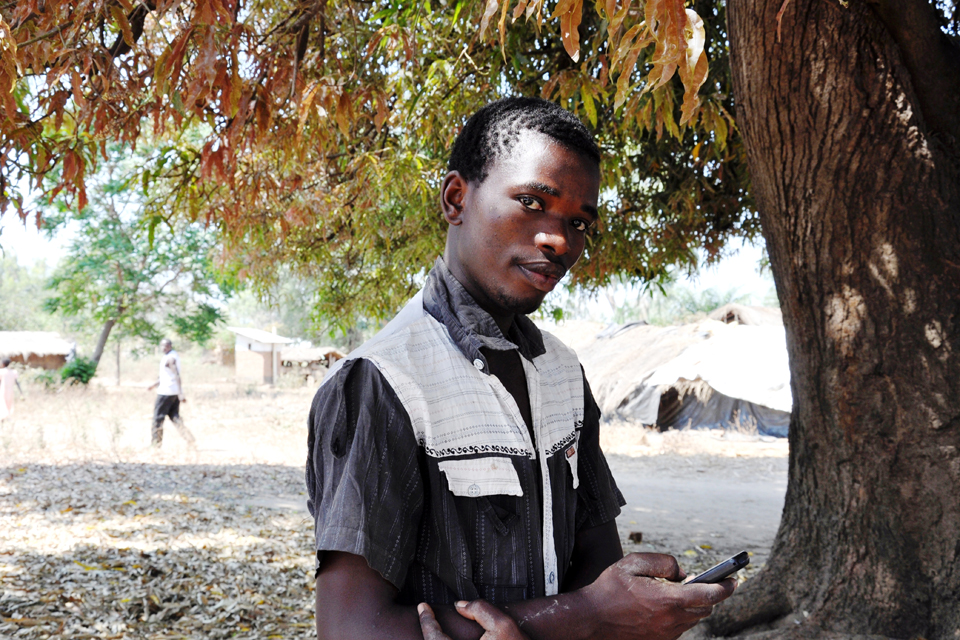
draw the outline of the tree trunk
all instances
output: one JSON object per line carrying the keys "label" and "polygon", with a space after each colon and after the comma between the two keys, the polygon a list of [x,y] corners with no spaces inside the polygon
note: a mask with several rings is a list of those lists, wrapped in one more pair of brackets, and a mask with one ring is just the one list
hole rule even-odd
{"label": "tree trunk", "polygon": [[745,138],[751,177],[786,327],[794,403],[790,433],[789,485],[781,524],[768,565],[710,618],[707,627],[715,635],[765,631],[764,637],[845,637],[853,635],[935,640],[960,637],[960,285],[960,164],[947,147],[956,142],[929,127],[896,44],[870,5],[852,0],[846,8],[830,0],[793,0],[786,6],[779,43],[776,16],[782,1],[730,0],[728,16],[738,123]]}
{"label": "tree trunk", "polygon": [[98,365],[102,355],[108,338],[112,329],[116,323],[116,319],[111,319],[104,323],[93,354],[92,358]]}

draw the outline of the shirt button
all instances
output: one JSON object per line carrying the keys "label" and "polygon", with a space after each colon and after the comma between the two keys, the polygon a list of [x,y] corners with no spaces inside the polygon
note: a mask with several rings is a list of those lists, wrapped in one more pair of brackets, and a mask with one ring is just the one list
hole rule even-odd
{"label": "shirt button", "polygon": [[484,366],[483,360],[479,359],[475,359],[473,362],[474,366],[479,370],[483,370]]}
{"label": "shirt button", "polygon": [[549,583],[553,584],[552,583],[555,581],[555,573],[553,572],[552,571],[549,575]]}
{"label": "shirt button", "polygon": [[467,490],[468,496],[473,497],[478,497],[480,494],[480,487],[476,484],[471,484]]}

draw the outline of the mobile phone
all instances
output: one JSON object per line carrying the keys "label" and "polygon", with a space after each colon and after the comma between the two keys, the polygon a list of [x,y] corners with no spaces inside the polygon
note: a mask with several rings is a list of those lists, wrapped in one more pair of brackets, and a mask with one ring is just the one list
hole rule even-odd
{"label": "mobile phone", "polygon": [[737,571],[747,566],[750,562],[748,552],[743,551],[721,562],[702,573],[684,581],[684,584],[704,583],[709,584],[717,583],[721,581]]}

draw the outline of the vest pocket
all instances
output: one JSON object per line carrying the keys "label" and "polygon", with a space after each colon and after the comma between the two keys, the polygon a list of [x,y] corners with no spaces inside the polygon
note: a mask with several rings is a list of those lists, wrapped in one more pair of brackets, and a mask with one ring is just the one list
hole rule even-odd
{"label": "vest pocket", "polygon": [[477,500],[479,510],[486,516],[498,534],[502,536],[508,535],[510,531],[510,526],[514,521],[518,519],[517,515],[491,503],[487,497],[480,497]]}
{"label": "vest pocket", "polygon": [[465,460],[443,460],[438,463],[439,470],[446,475],[448,487],[453,495],[474,498],[493,495],[523,496],[523,490],[516,470],[510,458],[504,457],[485,457]]}

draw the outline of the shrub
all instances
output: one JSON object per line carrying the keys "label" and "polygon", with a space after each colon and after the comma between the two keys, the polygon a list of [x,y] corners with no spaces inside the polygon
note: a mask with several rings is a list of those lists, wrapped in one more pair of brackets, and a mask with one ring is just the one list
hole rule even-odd
{"label": "shrub", "polygon": [[58,370],[42,370],[31,374],[29,379],[32,383],[42,387],[46,390],[52,390],[57,388],[61,381]]}
{"label": "shrub", "polygon": [[68,362],[61,370],[61,378],[63,382],[73,384],[82,384],[86,385],[96,374],[97,363],[92,359],[78,356]]}

